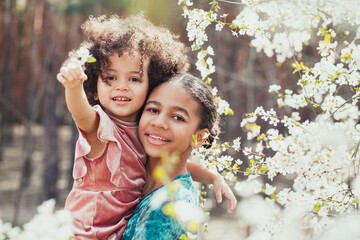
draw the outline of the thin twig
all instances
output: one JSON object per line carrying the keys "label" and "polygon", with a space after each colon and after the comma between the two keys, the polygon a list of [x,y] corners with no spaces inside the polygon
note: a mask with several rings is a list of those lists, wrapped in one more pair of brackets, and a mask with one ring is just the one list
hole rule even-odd
{"label": "thin twig", "polygon": [[[355,180],[357,176],[357,172],[358,170],[356,168],[356,158],[360,145],[360,141],[359,141],[356,146],[354,153],[353,157],[352,155],[354,166],[354,178]],[[349,181],[349,191],[353,194],[351,190],[351,182]],[[356,203],[355,206],[356,209],[359,210],[359,203]],[[349,178],[350,180],[350,172],[349,174]]]}
{"label": "thin twig", "polygon": [[[282,17],[282,13],[278,3],[276,0],[276,4],[280,14],[281,18],[280,18],[286,34],[288,43],[289,43],[290,49],[292,52],[294,62],[297,62],[297,60],[295,56],[295,52],[293,47],[291,43],[289,38],[289,34],[286,26],[283,21]],[[304,86],[302,86],[303,92],[304,90],[306,100],[310,99]],[[311,108],[316,117],[317,115],[313,106],[311,104]],[[301,80],[302,77],[302,75],[299,68],[298,71],[297,71]]]}
{"label": "thin twig", "polygon": [[227,3],[241,5],[245,5],[245,4],[240,2],[236,2],[225,0],[219,0],[217,1]]}
{"label": "thin twig", "polygon": [[[241,2],[237,2],[226,0],[218,0],[218,2],[222,2],[231,4],[242,5],[246,5],[246,4]],[[262,0],[264,1],[259,1],[258,4],[264,3],[266,2],[270,2],[275,1],[277,0]]]}
{"label": "thin twig", "polygon": [[351,97],[351,98],[347,100],[334,111],[331,115],[332,116],[328,116],[330,117],[328,118],[333,117],[334,114],[347,103],[354,99],[359,98],[360,96],[355,96]]}

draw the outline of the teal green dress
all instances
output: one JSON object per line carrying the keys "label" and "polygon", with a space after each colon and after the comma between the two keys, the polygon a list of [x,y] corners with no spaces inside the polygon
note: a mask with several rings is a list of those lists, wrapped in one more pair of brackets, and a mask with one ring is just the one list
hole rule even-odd
{"label": "teal green dress", "polygon": [[[168,216],[163,213],[163,207],[169,203],[169,200],[164,201],[160,206],[154,206],[154,202],[161,196],[168,193],[169,185],[175,183],[178,187],[176,193],[172,195],[174,201],[184,201],[198,208],[199,204],[198,195],[189,172],[185,175],[179,175],[171,182],[153,191],[143,198],[128,222],[126,229],[121,239],[124,240],[164,240],[179,239],[180,235],[186,234],[186,230],[182,223]],[[166,192],[160,192],[162,191],[168,191]]]}

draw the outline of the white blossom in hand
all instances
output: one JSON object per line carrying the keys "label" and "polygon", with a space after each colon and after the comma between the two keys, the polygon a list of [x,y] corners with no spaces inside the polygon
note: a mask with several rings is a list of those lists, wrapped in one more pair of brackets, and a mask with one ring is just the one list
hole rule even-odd
{"label": "white blossom in hand", "polygon": [[79,67],[77,66],[82,66],[86,63],[89,62],[87,63],[95,62],[96,60],[90,53],[88,49],[87,49],[85,45],[84,47],[80,47],[76,52],[75,55],[76,56],[71,59],[69,64],[68,65],[69,67],[74,68]]}

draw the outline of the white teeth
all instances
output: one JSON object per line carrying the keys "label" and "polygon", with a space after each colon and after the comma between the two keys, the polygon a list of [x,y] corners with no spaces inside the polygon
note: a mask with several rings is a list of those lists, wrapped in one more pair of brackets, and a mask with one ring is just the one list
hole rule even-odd
{"label": "white teeth", "polygon": [[113,100],[122,101],[130,101],[130,99],[126,98],[112,98]]}
{"label": "white teeth", "polygon": [[168,142],[168,140],[162,138],[157,136],[152,135],[148,135],[151,137],[155,139]]}

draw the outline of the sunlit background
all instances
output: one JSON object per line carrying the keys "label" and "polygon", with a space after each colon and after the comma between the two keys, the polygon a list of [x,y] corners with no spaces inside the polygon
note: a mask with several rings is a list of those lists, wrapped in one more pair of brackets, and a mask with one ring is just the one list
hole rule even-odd
{"label": "sunlit background", "polygon": [[[105,1],[89,0],[0,0],[0,7],[0,163],[0,219],[17,224],[21,224],[29,220],[36,212],[36,206],[45,200],[51,198],[56,198],[58,208],[62,208],[67,194],[72,183],[71,173],[73,161],[73,150],[77,132],[65,105],[62,86],[56,81],[56,75],[68,52],[77,47],[84,39],[80,26],[90,15],[115,14],[125,17],[143,11],[145,16],[154,23],[169,28],[179,35],[181,40],[190,47],[186,33],[186,21],[183,17],[181,6],[177,6],[177,0],[109,0]],[[209,41],[215,52],[214,63],[217,72],[211,75],[214,86],[217,86],[223,98],[228,101],[235,113],[222,119],[222,140],[233,139],[242,135],[240,121],[246,112],[251,112],[257,106],[276,107],[276,100],[268,94],[267,85],[276,83],[288,88],[293,77],[288,72],[289,66],[285,63],[279,67],[275,67],[276,60],[256,51],[249,47],[249,40],[247,36],[233,37],[228,28],[219,33],[214,27],[209,32]],[[226,214],[227,201],[220,205],[216,205],[211,189],[207,188],[208,194],[207,207],[210,212],[208,233],[201,233],[201,239],[242,239],[242,234],[247,234],[241,221],[237,219],[236,214],[230,216]],[[223,3],[221,11],[229,13],[226,21],[231,22],[239,11],[240,5]],[[310,44],[304,52],[307,58],[316,57],[316,50]],[[195,68],[196,55],[190,53],[189,57],[192,64],[192,73],[199,74]],[[210,2],[206,0],[199,0],[195,3],[205,8]]]}

